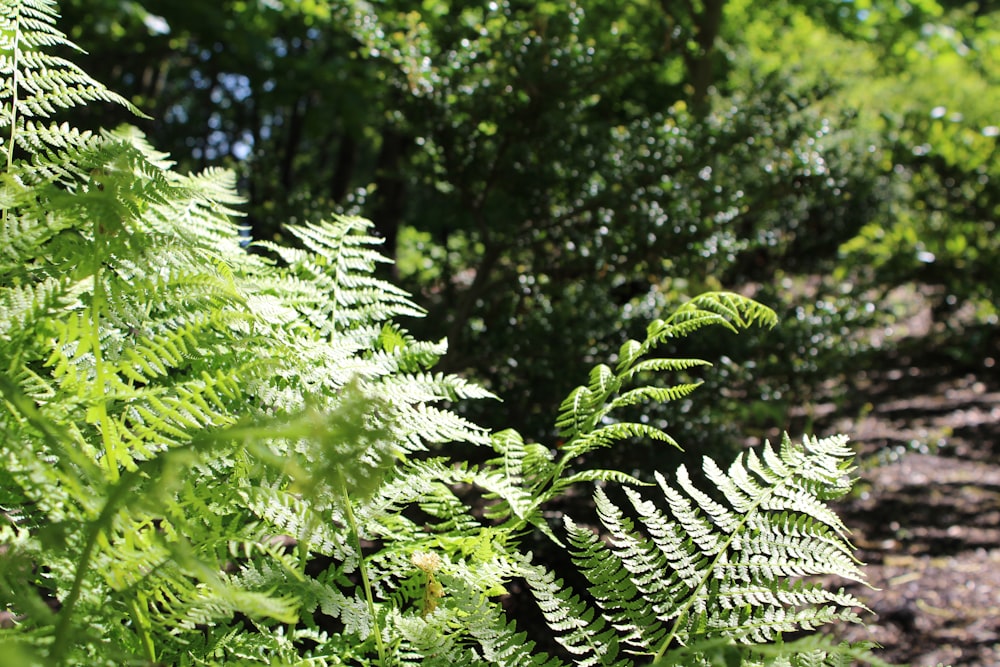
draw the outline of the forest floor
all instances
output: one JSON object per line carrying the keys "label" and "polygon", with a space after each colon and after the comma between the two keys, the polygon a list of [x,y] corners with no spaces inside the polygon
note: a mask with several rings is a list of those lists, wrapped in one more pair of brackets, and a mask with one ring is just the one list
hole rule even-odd
{"label": "forest floor", "polygon": [[841,628],[837,633],[853,641],[868,639],[885,647],[880,656],[890,662],[921,667],[939,665],[993,667],[1000,665],[1000,366],[1000,359],[987,358],[979,369],[964,370],[924,364],[919,360],[901,358],[890,368],[853,378],[851,392],[856,412],[830,407],[828,418],[815,419],[813,430],[818,435],[847,432],[859,448],[860,478],[854,494],[839,505],[840,513],[849,527],[873,589],[855,585],[849,588],[878,616],[866,618],[867,627]]}

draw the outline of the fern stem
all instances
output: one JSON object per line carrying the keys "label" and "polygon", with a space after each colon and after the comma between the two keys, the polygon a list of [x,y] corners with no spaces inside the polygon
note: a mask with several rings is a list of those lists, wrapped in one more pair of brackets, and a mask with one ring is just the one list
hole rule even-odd
{"label": "fern stem", "polygon": [[133,620],[133,624],[136,631],[139,636],[140,644],[144,650],[146,659],[152,664],[157,663],[155,645],[150,631],[150,627],[148,619],[138,603],[138,601],[134,596],[129,603],[129,610]]}
{"label": "fern stem", "polygon": [[345,481],[341,476],[340,483],[340,490],[346,517],[358,556],[359,562],[359,571],[366,599],[368,609],[372,622],[373,632],[379,657],[379,666],[384,667],[388,664],[380,627],[377,619],[373,594],[370,581],[368,577],[365,561],[362,550],[359,528],[352,508],[352,504],[347,489]]}
{"label": "fern stem", "polygon": [[71,587],[59,612],[59,621],[54,633],[55,640],[51,655],[51,665],[61,665],[71,644],[71,624],[74,608],[80,596],[84,579],[90,567],[92,555],[101,533],[110,522],[120,503],[140,479],[138,472],[131,472],[121,478],[111,491],[101,512],[88,529],[84,546],[79,558]]}
{"label": "fern stem", "polygon": [[92,392],[93,407],[96,412],[96,423],[100,429],[105,452],[104,461],[111,481],[116,482],[119,478],[117,455],[106,406],[104,367],[100,336],[100,314],[104,299],[104,294],[102,280],[102,238],[100,230],[95,226],[94,234],[95,252],[95,264],[93,280],[93,293],[91,307],[92,344],[95,361],[95,382]]}
{"label": "fern stem", "polygon": [[[10,174],[13,166],[14,144],[16,137],[16,128],[17,108],[19,92],[18,62],[20,34],[20,21],[18,16],[14,23],[19,27],[15,31],[11,53],[12,53],[11,98],[10,134],[7,146],[6,173]],[[2,213],[3,224],[7,222],[9,209],[5,206]],[[20,4],[16,10],[20,13]]]}

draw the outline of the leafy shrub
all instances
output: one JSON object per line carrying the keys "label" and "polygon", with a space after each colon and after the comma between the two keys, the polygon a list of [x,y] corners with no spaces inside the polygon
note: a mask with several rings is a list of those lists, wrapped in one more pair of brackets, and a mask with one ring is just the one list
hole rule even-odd
{"label": "leafy shrub", "polygon": [[[707,365],[704,361],[657,355],[662,343],[716,325],[738,330],[775,321],[769,309],[731,293],[698,296],[621,347],[613,366],[600,364],[564,402],[556,423],[564,442],[560,450],[525,442],[513,431],[490,433],[448,411],[449,402],[490,395],[458,377],[429,371],[445,345],[416,340],[391,319],[420,312],[402,291],[372,276],[379,257],[365,221],[348,217],[288,229],[301,247],[259,244],[270,256],[246,252],[232,217],[238,200],[226,172],[180,175],[133,131],[86,133],[51,120],[60,112],[94,100],[123,101],[48,49],[69,44],[54,27],[55,6],[46,0],[2,0],[0,7],[6,169],[1,182],[0,317],[1,468],[0,589],[8,623],[0,632],[0,649],[10,665],[232,664],[621,665],[651,659],[661,664],[845,664],[853,658],[873,660],[865,646],[838,645],[820,634],[784,644],[781,636],[840,620],[855,621],[859,601],[843,591],[828,591],[810,578],[825,573],[863,581],[840,520],[825,504],[850,489],[850,451],[842,436],[743,454],[725,471],[708,459],[703,469],[713,491],[702,491],[683,468],[651,494],[624,472],[586,468],[586,454],[636,436],[674,443],[659,427],[619,418],[632,406],[685,398],[697,383],[657,384],[657,376]],[[553,656],[534,645],[504,612],[500,598],[515,580],[528,588],[563,652]],[[570,520],[552,525],[545,507],[579,484],[595,481],[600,532]],[[562,547],[589,584],[576,591],[521,550],[527,536],[536,530]],[[489,452],[480,466],[440,454],[442,443],[464,443]],[[629,505],[613,502],[605,489],[622,485]]]}

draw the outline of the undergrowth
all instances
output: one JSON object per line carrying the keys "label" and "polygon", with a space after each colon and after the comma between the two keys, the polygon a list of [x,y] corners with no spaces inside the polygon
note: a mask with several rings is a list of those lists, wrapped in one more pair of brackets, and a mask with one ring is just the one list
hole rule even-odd
{"label": "undergrowth", "polygon": [[[4,79],[0,116],[5,164],[0,184],[0,438],[0,602],[5,607],[0,650],[5,666],[108,665],[845,665],[857,661],[880,664],[867,645],[850,645],[812,631],[834,621],[858,621],[863,605],[849,593],[820,587],[815,574],[864,582],[843,524],[827,504],[851,489],[852,454],[845,438],[807,439],[744,453],[725,468],[706,458],[704,490],[683,467],[651,486],[620,471],[588,468],[588,453],[643,437],[677,447],[670,434],[636,419],[636,406],[679,400],[697,389],[696,381],[675,381],[710,364],[658,354],[661,343],[714,326],[734,330],[776,323],[770,309],[733,293],[704,294],[648,327],[643,340],[630,340],[566,399],[556,419],[561,447],[525,442],[515,431],[487,432],[448,409],[455,400],[494,398],[472,382],[432,370],[446,343],[416,340],[392,320],[422,313],[406,293],[374,276],[380,257],[367,220],[344,217],[288,228],[295,246],[257,243],[258,253],[242,248],[233,176],[226,171],[180,174],[132,128],[85,133],[64,119],[83,103],[128,103],[52,52],[72,46],[55,26],[56,6],[48,0],[0,0],[0,64]],[[528,590],[560,649],[552,654],[534,644],[502,604],[513,582]],[[525,551],[526,537],[541,532],[590,584],[577,591]],[[551,521],[546,506],[584,485],[591,485],[600,525]],[[611,501],[610,488],[624,489],[624,504]]]}

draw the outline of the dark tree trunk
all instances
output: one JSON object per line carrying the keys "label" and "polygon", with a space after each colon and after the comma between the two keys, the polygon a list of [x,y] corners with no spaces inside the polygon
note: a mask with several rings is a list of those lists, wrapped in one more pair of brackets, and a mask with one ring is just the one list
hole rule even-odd
{"label": "dark tree trunk", "polygon": [[282,156],[280,171],[280,181],[286,192],[291,191],[294,175],[294,164],[301,140],[305,116],[308,111],[309,99],[304,96],[299,98],[291,109],[287,117],[288,128]]}
{"label": "dark tree trunk", "polygon": [[355,136],[345,133],[341,139],[330,182],[330,196],[332,201],[337,202],[342,201],[349,191],[357,160],[358,150],[358,143]]}
{"label": "dark tree trunk", "polygon": [[398,233],[405,208],[405,184],[402,172],[402,163],[409,146],[408,137],[388,127],[382,135],[382,145],[377,158],[375,176],[376,191],[372,217],[376,230],[386,241],[382,251],[390,260],[395,258]]}
{"label": "dark tree trunk", "polygon": [[696,42],[698,46],[698,52],[688,61],[689,73],[693,87],[692,102],[692,108],[700,117],[707,113],[709,104],[709,92],[714,80],[715,43],[721,29],[725,0],[704,0],[703,11],[697,17],[697,27]]}
{"label": "dark tree trunk", "polygon": [[[692,91],[690,101],[691,110],[699,117],[707,114],[709,107],[709,93],[714,80],[715,43],[721,29],[726,0],[702,0],[699,4],[692,0],[684,0],[678,3],[673,0],[659,0],[666,19],[666,31],[663,44],[663,52],[668,53],[676,44],[684,61]],[[684,26],[680,36],[680,44],[675,43],[673,32],[677,25]],[[688,40],[694,42],[693,48],[687,44]]]}

